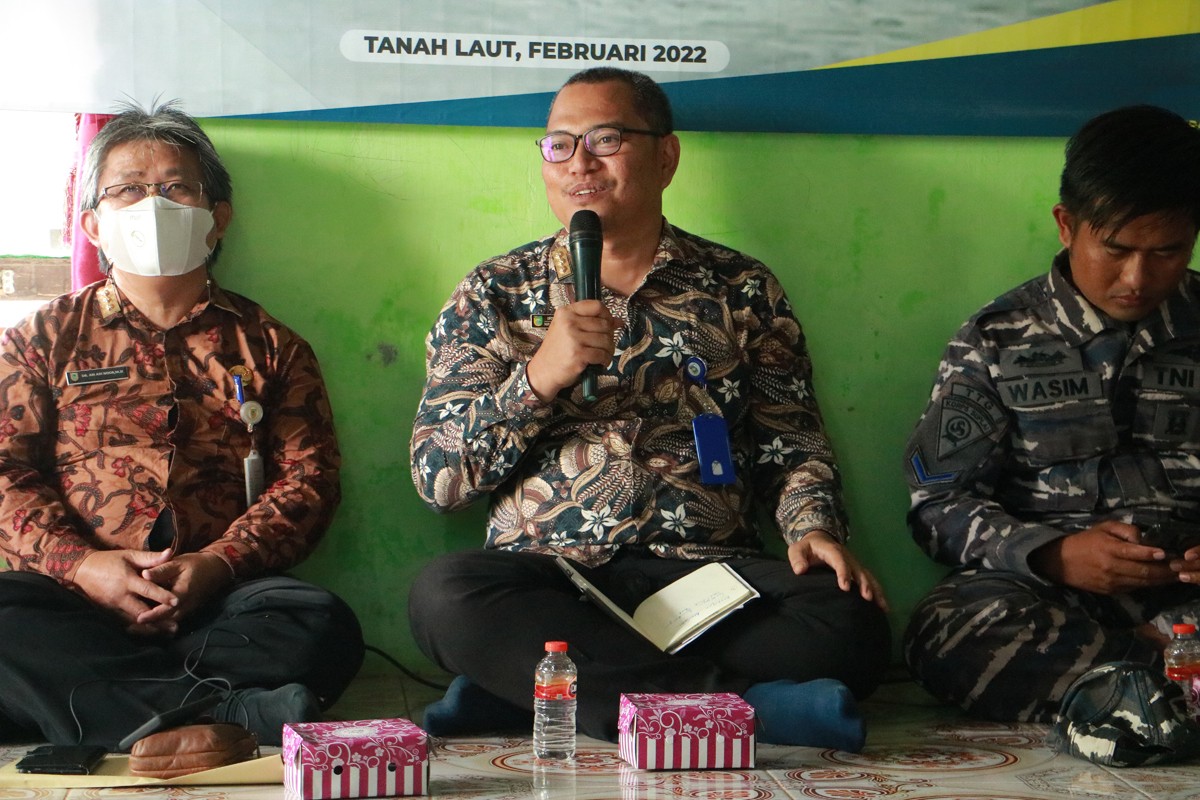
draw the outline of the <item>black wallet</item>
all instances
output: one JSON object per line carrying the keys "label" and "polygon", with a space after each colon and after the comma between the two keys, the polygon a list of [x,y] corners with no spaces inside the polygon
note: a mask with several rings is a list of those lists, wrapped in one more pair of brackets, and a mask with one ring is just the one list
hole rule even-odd
{"label": "black wallet", "polygon": [[29,750],[16,764],[16,769],[23,773],[83,775],[90,774],[107,753],[107,749],[101,746],[83,745],[44,745]]}

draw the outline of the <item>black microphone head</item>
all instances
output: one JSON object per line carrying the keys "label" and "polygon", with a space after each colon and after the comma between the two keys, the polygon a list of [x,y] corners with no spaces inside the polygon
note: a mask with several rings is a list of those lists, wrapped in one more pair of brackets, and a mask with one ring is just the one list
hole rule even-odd
{"label": "black microphone head", "polygon": [[570,222],[570,241],[593,240],[602,241],[602,228],[599,216],[593,210],[583,209],[574,213]]}
{"label": "black microphone head", "polygon": [[575,296],[577,300],[598,299],[600,295],[600,277],[603,243],[600,217],[593,211],[585,209],[573,213],[570,225],[569,241],[575,286]]}

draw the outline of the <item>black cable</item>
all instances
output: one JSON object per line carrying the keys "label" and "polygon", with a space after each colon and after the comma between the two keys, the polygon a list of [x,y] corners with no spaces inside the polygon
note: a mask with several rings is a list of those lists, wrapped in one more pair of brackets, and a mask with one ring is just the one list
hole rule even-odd
{"label": "black cable", "polygon": [[[201,677],[195,673],[213,635],[222,631],[210,628],[206,633],[200,645],[189,651],[185,656],[181,675],[171,678],[93,678],[79,683],[72,687],[68,696],[68,709],[77,727],[77,743],[81,743],[84,735],[83,725],[75,706],[76,692],[83,687],[98,683],[177,683],[187,676],[197,682],[188,689],[177,708],[181,708],[191,701],[193,692],[203,687],[213,687],[219,692],[224,692],[226,700],[234,692],[228,679],[216,677]],[[241,644],[225,646],[247,646],[251,642],[245,635],[235,633],[234,636],[243,641]]]}
{"label": "black cable", "polygon": [[366,644],[365,649],[378,655],[383,658],[399,670],[405,675],[410,678],[425,686],[445,692],[449,686],[438,684],[421,677],[410,670],[403,665],[396,659],[381,649],[372,645]]}

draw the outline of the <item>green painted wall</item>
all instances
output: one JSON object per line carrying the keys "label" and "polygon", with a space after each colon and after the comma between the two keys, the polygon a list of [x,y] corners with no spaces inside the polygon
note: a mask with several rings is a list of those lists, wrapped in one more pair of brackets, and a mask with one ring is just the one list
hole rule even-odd
{"label": "green painted wall", "polygon": [[[460,278],[479,261],[551,232],[558,225],[547,211],[532,130],[212,120],[205,124],[235,178],[235,217],[217,272],[223,283],[256,299],[312,341],[330,386],[344,458],[344,501],[332,531],[299,573],[339,591],[361,615],[369,641],[422,671],[429,668],[407,634],[406,595],[412,576],[433,554],[482,544],[483,508],[441,517],[419,503],[408,470],[408,439],[423,377],[423,339],[438,309]],[[882,577],[892,602],[894,628],[899,632],[915,602],[942,572],[915,547],[904,525],[907,497],[901,474],[904,442],[925,402],[942,347],[966,316],[1000,292],[1046,268],[1057,247],[1052,221],[1062,140],[926,138],[684,133],[682,166],[665,202],[667,218],[686,229],[743,250],[773,267],[787,290],[810,339],[818,395],[845,474],[856,553]],[[369,656],[367,671],[388,669],[382,660]]]}

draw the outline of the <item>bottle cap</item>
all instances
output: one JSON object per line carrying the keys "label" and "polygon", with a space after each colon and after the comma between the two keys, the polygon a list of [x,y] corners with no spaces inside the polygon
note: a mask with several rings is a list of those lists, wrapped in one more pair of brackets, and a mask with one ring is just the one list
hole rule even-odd
{"label": "bottle cap", "polygon": [[545,644],[546,651],[551,652],[566,652],[568,648],[567,642],[561,641],[547,641]]}
{"label": "bottle cap", "polygon": [[1197,629],[1194,624],[1186,623],[1177,623],[1172,626],[1173,633],[1178,634],[1194,634]]}

